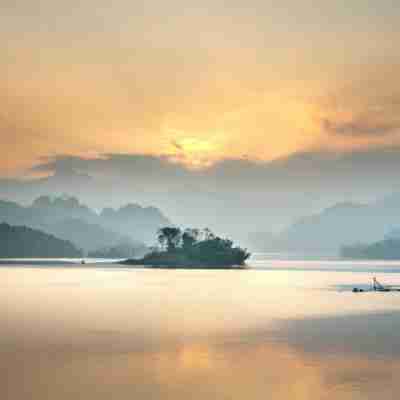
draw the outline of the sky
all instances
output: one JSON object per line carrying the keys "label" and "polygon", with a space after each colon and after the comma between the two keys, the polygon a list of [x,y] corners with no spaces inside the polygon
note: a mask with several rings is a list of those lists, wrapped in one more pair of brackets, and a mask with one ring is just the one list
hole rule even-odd
{"label": "sky", "polygon": [[222,160],[237,159],[266,162],[311,149],[343,152],[400,143],[400,84],[397,72],[400,62],[400,54],[395,47],[400,38],[400,11],[394,0],[308,1],[234,1],[207,0],[200,2],[177,0],[167,1],[117,1],[2,0],[0,44],[5,51],[0,62],[0,84],[2,100],[0,127],[3,155],[0,161],[0,177],[32,177],[31,168],[49,157],[60,156],[101,157],[105,154],[132,154],[162,156],[192,169],[204,169]]}
{"label": "sky", "polygon": [[251,231],[278,229],[305,214],[315,212],[337,201],[372,201],[397,189],[397,175],[400,144],[400,83],[399,76],[400,8],[395,0],[278,1],[266,0],[202,0],[139,1],[71,0],[0,0],[0,45],[3,50],[0,62],[0,131],[2,154],[0,161],[0,197],[26,202],[44,193],[77,195],[94,207],[115,206],[131,201],[160,207],[172,221],[187,224],[205,224],[225,232],[244,229]]}

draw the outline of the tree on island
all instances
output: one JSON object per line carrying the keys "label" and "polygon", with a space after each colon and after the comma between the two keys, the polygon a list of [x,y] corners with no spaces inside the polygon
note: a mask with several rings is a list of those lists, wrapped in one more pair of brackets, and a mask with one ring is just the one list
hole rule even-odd
{"label": "tree on island", "polygon": [[246,250],[239,247],[235,247],[231,240],[222,238],[215,235],[207,228],[203,230],[189,228],[184,230],[177,227],[164,227],[158,230],[157,237],[159,247],[154,249],[141,260],[127,260],[126,263],[130,264],[175,267],[187,267],[192,268],[206,266],[210,268],[223,266],[228,267],[243,265],[250,255]]}
{"label": "tree on island", "polygon": [[182,246],[183,250],[188,251],[193,247],[196,242],[198,242],[200,235],[200,231],[199,229],[195,229],[187,228],[182,234]]}
{"label": "tree on island", "polygon": [[157,235],[158,241],[160,244],[161,248],[165,249],[169,252],[175,251],[178,246],[179,246],[182,239],[182,233],[180,229],[175,227],[164,227],[160,229],[159,228]]}

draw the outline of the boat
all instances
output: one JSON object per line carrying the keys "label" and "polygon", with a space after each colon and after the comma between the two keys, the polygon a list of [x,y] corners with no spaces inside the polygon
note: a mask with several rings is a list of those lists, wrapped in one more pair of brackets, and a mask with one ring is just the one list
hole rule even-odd
{"label": "boat", "polygon": [[398,285],[384,285],[379,282],[376,278],[377,277],[373,277],[373,282],[370,290],[367,290],[355,287],[352,290],[353,293],[368,292],[372,291],[375,292],[391,292],[395,291],[396,292],[400,292],[400,286]]}

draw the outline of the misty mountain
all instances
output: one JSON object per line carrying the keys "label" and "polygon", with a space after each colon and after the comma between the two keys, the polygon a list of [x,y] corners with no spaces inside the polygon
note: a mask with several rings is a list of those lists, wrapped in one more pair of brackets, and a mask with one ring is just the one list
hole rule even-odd
{"label": "misty mountain", "polygon": [[282,251],[338,255],[341,247],[353,244],[378,242],[382,237],[397,236],[400,223],[400,193],[396,193],[369,204],[351,203],[339,203],[322,211],[322,212],[301,218],[277,235],[272,236],[268,233],[255,234],[251,235],[252,246],[260,250],[277,251]]}
{"label": "misty mountain", "polygon": [[120,259],[129,259],[143,257],[150,250],[144,245],[136,242],[133,246],[131,243],[121,243],[114,246],[109,246],[104,248],[100,248],[95,251],[89,252],[88,257],[95,258]]}
{"label": "misty mountain", "polygon": [[347,246],[343,246],[341,249],[341,256],[346,258],[357,259],[394,260],[400,260],[400,239],[385,239],[380,241],[365,245],[363,244],[359,244]]}
{"label": "misty mountain", "polygon": [[69,241],[59,239],[52,235],[47,234],[41,231],[29,228],[25,226],[12,226],[5,223],[0,223],[0,257],[7,258],[70,258],[82,256],[82,252]]}
{"label": "misty mountain", "polygon": [[398,227],[391,230],[386,234],[385,239],[389,239],[400,240],[400,227]]}
{"label": "misty mountain", "polygon": [[133,246],[143,246],[142,242],[153,243],[157,229],[170,224],[169,220],[157,209],[153,207],[142,207],[138,205],[131,204],[116,210],[108,208],[98,213],[80,202],[76,198],[64,196],[60,197],[41,196],[33,201],[30,206],[22,206],[14,202],[6,201],[0,201],[0,221],[15,225],[26,225],[57,236],[62,239],[69,240],[77,246],[87,252],[124,243],[129,243]]}
{"label": "misty mountain", "polygon": [[161,213],[161,211],[154,207],[142,207],[136,204],[129,204],[127,205],[115,210],[111,208],[104,208],[100,214],[101,223],[108,228],[125,235],[139,239],[138,235],[132,236],[133,226],[135,231],[140,232],[140,239],[146,243],[150,243],[154,242],[156,230],[161,227],[169,225],[172,223]]}
{"label": "misty mountain", "polygon": [[107,229],[100,225],[88,222],[83,219],[75,218],[66,218],[51,222],[38,224],[43,230],[63,239],[71,241],[77,246],[79,246],[87,252],[93,251],[104,247],[105,246],[113,246],[124,241],[131,242],[132,240],[128,237]]}
{"label": "misty mountain", "polygon": [[35,215],[43,221],[50,221],[52,222],[69,218],[80,219],[86,221],[94,221],[98,218],[97,214],[85,205],[81,204],[77,198],[67,196],[57,197],[53,198],[49,196],[41,196],[34,200],[30,208]]}
{"label": "misty mountain", "polygon": [[46,177],[31,179],[0,179],[0,196],[26,205],[40,195],[52,195],[56,193],[72,193],[90,207],[99,210],[106,206],[116,209],[132,201],[144,205],[153,205],[162,209],[176,225],[208,227],[221,235],[226,235],[242,242],[249,232],[267,231],[276,233],[303,216],[317,213],[333,204],[346,202],[369,203],[396,189],[397,173],[400,167],[400,147],[393,146],[341,153],[319,150],[298,152],[269,162],[253,161],[247,158],[222,160],[204,169],[190,169],[165,157],[136,154],[107,154],[97,158],[62,156],[44,160],[35,166],[31,172]]}

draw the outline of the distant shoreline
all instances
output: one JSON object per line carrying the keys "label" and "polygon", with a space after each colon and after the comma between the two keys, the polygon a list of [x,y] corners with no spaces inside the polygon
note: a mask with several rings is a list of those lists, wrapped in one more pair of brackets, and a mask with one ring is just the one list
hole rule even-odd
{"label": "distant shoreline", "polygon": [[41,268],[39,267],[48,268],[53,268],[65,267],[69,269],[96,268],[107,268],[111,269],[115,268],[136,269],[170,270],[186,269],[187,270],[243,270],[248,268],[245,266],[210,266],[197,264],[189,265],[164,265],[136,263],[127,262],[128,260],[116,261],[114,260],[98,262],[87,262],[83,264],[79,262],[70,261],[42,260],[12,260],[0,259],[0,268],[10,267],[21,268]]}
{"label": "distant shoreline", "polygon": [[111,265],[109,264],[118,265],[119,260],[112,259],[108,260],[97,261],[85,260],[84,264],[81,259],[75,259],[77,260],[69,259],[38,259],[26,258],[12,259],[0,258],[0,266],[38,266],[60,266],[79,267],[92,266]]}
{"label": "distant shoreline", "polygon": [[22,259],[16,260],[12,260],[0,259],[0,265],[53,265],[84,265],[77,262],[67,261],[45,260],[36,260],[38,261],[28,259],[26,260]]}

